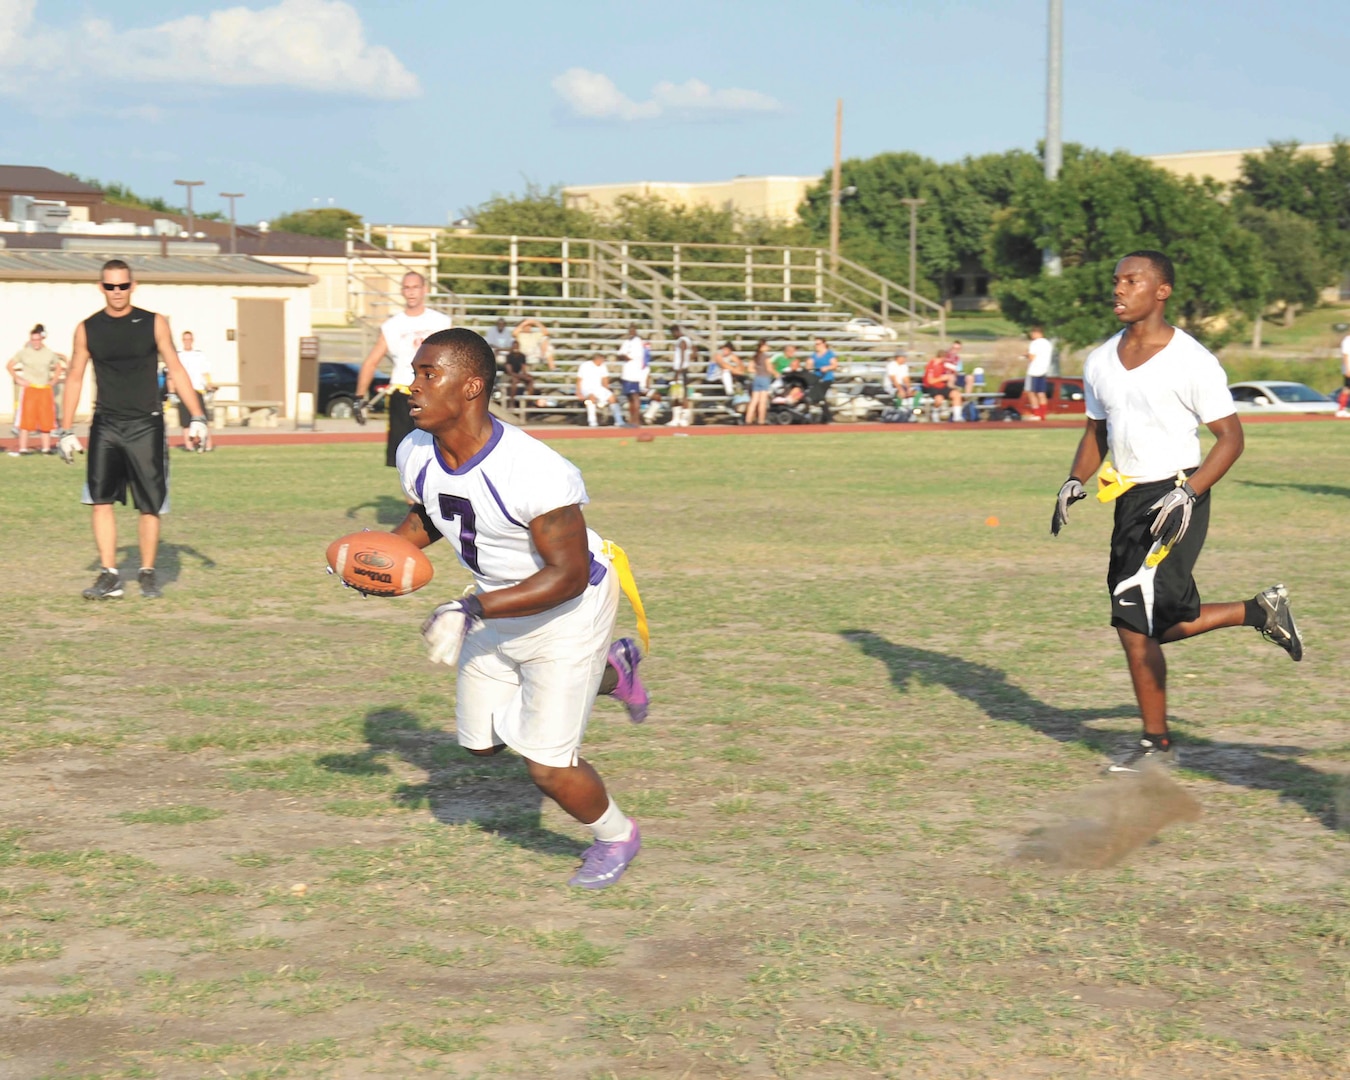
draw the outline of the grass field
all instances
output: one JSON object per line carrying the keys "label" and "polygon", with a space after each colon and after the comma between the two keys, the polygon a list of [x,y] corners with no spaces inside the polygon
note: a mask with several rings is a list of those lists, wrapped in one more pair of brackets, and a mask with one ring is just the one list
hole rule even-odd
{"label": "grass field", "polygon": [[1209,598],[1242,598],[1278,579],[1289,583],[1309,651],[1300,665],[1247,629],[1170,646],[1174,723],[1189,756],[1171,796],[1203,808],[1112,865],[1090,871],[1018,857],[1065,836],[1148,819],[1159,807],[1143,789],[1126,805],[1099,775],[1104,754],[1138,730],[1126,670],[1104,616],[1108,511],[1085,502],[1053,543],[1046,526],[1077,435],[1031,429],[555,443],[586,471],[592,525],[629,549],[653,619],[652,720],[637,728],[607,699],[596,706],[586,752],[643,828],[646,849],[617,888],[591,895],[565,887],[586,835],[533,793],[518,759],[474,760],[453,745],[452,681],[423,660],[416,628],[428,607],[465,581],[444,550],[427,595],[363,601],[321,572],[329,539],[399,514],[393,478],[371,446],[227,448],[203,457],[174,454],[174,512],[165,522],[164,601],[83,602],[94,565],[78,472],[51,460],[6,461],[0,495],[11,568],[0,589],[0,1073],[6,1080],[236,1077],[795,1078],[1346,1077],[1350,1013],[1350,739],[1345,726],[1349,502],[1344,428],[1330,423],[1249,427],[1247,454],[1220,488],[1200,580]]}

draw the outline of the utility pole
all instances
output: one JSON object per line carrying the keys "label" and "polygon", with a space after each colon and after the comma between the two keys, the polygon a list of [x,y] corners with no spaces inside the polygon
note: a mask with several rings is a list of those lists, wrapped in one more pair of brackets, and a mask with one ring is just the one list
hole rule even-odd
{"label": "utility pole", "polygon": [[[1061,123],[1062,107],[1062,30],[1063,0],[1048,0],[1048,42],[1047,75],[1046,128],[1044,152],[1044,168],[1046,180],[1053,182],[1058,179],[1063,160]],[[1062,272],[1062,263],[1058,252],[1047,248],[1043,252],[1043,269],[1048,276],[1059,276]]]}
{"label": "utility pole", "polygon": [[195,220],[193,208],[193,200],[192,189],[196,186],[201,186],[205,182],[198,180],[188,180],[174,179],[173,184],[185,187],[187,195],[188,235],[189,243],[193,240],[195,229]]}
{"label": "utility pole", "polygon": [[912,348],[915,329],[917,273],[917,209],[927,201],[921,198],[902,198],[901,202],[909,207],[910,213],[909,248],[909,303],[910,317],[908,323],[908,343]]}
{"label": "utility pole", "polygon": [[842,133],[842,98],[837,99],[836,110],[830,213],[830,241],[831,269],[835,274],[838,270],[841,192],[841,155]]}
{"label": "utility pole", "polygon": [[230,228],[230,254],[237,254],[237,241],[236,222],[235,199],[244,197],[244,193],[219,193],[219,196],[229,200]]}

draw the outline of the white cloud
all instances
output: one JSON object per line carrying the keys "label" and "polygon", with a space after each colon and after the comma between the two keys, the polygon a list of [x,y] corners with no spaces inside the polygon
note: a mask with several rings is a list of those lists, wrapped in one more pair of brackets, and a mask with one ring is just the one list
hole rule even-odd
{"label": "white cloud", "polygon": [[345,0],[283,0],[268,8],[233,7],[167,21],[153,27],[121,30],[105,19],[88,19],[77,27],[57,29],[33,25],[34,0],[0,0],[0,57],[14,65],[55,75],[71,71],[100,80],[204,86],[292,87],[320,93],[337,93],[384,99],[406,99],[422,93],[418,80],[387,47],[369,44],[359,13]]}
{"label": "white cloud", "polygon": [[574,116],[582,119],[631,121],[655,119],[663,116],[683,119],[778,111],[782,106],[775,98],[758,91],[735,88],[716,90],[695,78],[683,83],[660,82],[653,88],[650,100],[636,102],[623,93],[608,76],[575,66],[553,79],[552,86]]}

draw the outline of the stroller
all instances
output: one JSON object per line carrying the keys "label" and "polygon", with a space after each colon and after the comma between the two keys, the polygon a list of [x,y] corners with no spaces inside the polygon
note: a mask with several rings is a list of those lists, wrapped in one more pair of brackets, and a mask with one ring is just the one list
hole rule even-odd
{"label": "stroller", "polygon": [[771,397],[767,418],[768,424],[779,425],[825,423],[829,421],[829,410],[825,400],[830,385],[811,372],[801,371],[787,371],[781,375],[781,388]]}

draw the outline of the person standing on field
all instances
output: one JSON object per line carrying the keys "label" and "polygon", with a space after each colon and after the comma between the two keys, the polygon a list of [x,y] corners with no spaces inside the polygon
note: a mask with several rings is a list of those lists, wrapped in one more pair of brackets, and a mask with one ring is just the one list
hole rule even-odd
{"label": "person standing on field", "polygon": [[[179,353],[179,360],[203,403],[203,413],[210,396],[214,391],[208,360],[204,353],[195,348],[194,334],[190,331],[184,331],[181,336],[183,348]],[[183,430],[184,450],[194,449],[188,437],[190,412],[180,395],[178,410],[180,426]],[[208,436],[202,449],[206,451],[214,450],[208,427]],[[172,380],[167,379],[165,388],[170,392],[177,392]]]}
{"label": "person standing on field", "polygon": [[52,454],[51,437],[56,428],[54,387],[64,379],[66,369],[65,358],[45,345],[46,331],[41,323],[31,329],[28,343],[16,353],[6,367],[16,387],[15,421],[18,439],[17,449],[9,451],[10,456],[29,456],[32,452],[27,446],[29,432],[39,432],[42,455]]}
{"label": "person standing on field", "polygon": [[158,382],[158,366],[161,359],[189,410],[188,437],[193,446],[204,446],[208,432],[201,401],[178,357],[166,317],[131,305],[134,280],[128,264],[116,258],[103,264],[100,280],[106,306],[77,326],[64,401],[59,453],[68,465],[84,449],[72,429],[86,368],[93,364],[97,386],[88,449],[87,476],[83,501],[92,505],[93,530],[102,568],[94,584],[82,593],[89,600],[121,599],[124,590],[116,563],[116,524],[112,504],[125,503],[128,487],[139,515],[138,532],[140,555],[139,586],[144,599],[163,596],[155,572],[161,515],[168,511],[169,467],[165,420]]}
{"label": "person standing on field", "polygon": [[623,426],[641,427],[640,404],[647,377],[649,357],[648,345],[641,339],[636,326],[630,325],[628,329],[628,337],[619,348],[618,353],[621,363],[621,393],[628,405],[628,423]]}
{"label": "person standing on field", "polygon": [[363,362],[358,374],[354,415],[358,425],[367,423],[369,409],[368,394],[378,363],[388,355],[393,364],[387,391],[388,430],[386,444],[386,466],[395,467],[397,449],[402,440],[412,429],[408,393],[412,378],[412,359],[425,338],[434,332],[451,327],[452,321],[447,315],[426,307],[427,283],[422,273],[410,271],[402,277],[401,288],[405,309],[385,320],[375,344]]}
{"label": "person standing on field", "polygon": [[455,669],[457,742],[474,755],[492,756],[509,747],[524,759],[532,782],[595,837],[568,884],[597,890],[615,884],[642,848],[638,826],[614,803],[597,771],[578,754],[596,695],[609,694],[624,704],[633,723],[647,719],[650,698],[637,673],[643,652],[632,638],[611,639],[621,589],[633,603],[641,636],[646,626],[624,552],[588,529],[581,509],[589,500],[580,471],[546,444],[497,420],[487,412],[497,368],[491,347],[474,332],[459,328],[430,335],[415,357],[411,409],[416,429],[399,448],[398,469],[412,504],[406,519],[392,531],[422,549],[443,537],[475,579],[472,592],[437,606],[421,628],[431,660]]}
{"label": "person standing on field", "polygon": [[671,326],[671,337],[673,341],[672,362],[672,379],[670,389],[672,408],[672,417],[667,426],[691,426],[693,422],[693,410],[689,388],[689,381],[697,350],[691,339],[679,326]]}
{"label": "person standing on field", "polygon": [[1343,386],[1338,396],[1339,407],[1335,415],[1339,418],[1350,418],[1350,334],[1347,334],[1342,340],[1340,345]]}
{"label": "person standing on field", "polygon": [[1030,412],[1027,419],[1042,421],[1047,419],[1048,389],[1048,378],[1053,354],[1053,345],[1044,335],[1043,328],[1039,326],[1032,326],[1029,332],[1030,339],[1026,355],[1028,363],[1026,374],[1026,388],[1029,400]]}
{"label": "person standing on field", "polygon": [[[1192,572],[1205,540],[1210,514],[1210,491],[1243,452],[1244,437],[1225,374],[1216,357],[1191,336],[1165,322],[1165,305],[1173,290],[1174,272],[1170,259],[1161,252],[1142,250],[1125,255],[1114,269],[1114,313],[1125,328],[1090,354],[1084,367],[1087,425],[1052,516],[1051,535],[1059,535],[1071,504],[1086,497],[1083,485],[1100,469],[1098,500],[1116,503],[1107,580],[1111,598],[1111,621],[1123,646],[1144,729],[1135,747],[1108,768],[1110,772],[1136,773],[1148,764],[1173,765],[1177,759],[1167,720],[1164,645],[1224,627],[1252,626],[1298,661],[1304,653],[1284,585],[1277,584],[1244,601],[1203,604]],[[1203,457],[1196,430],[1203,423],[1215,437],[1215,443]]]}

